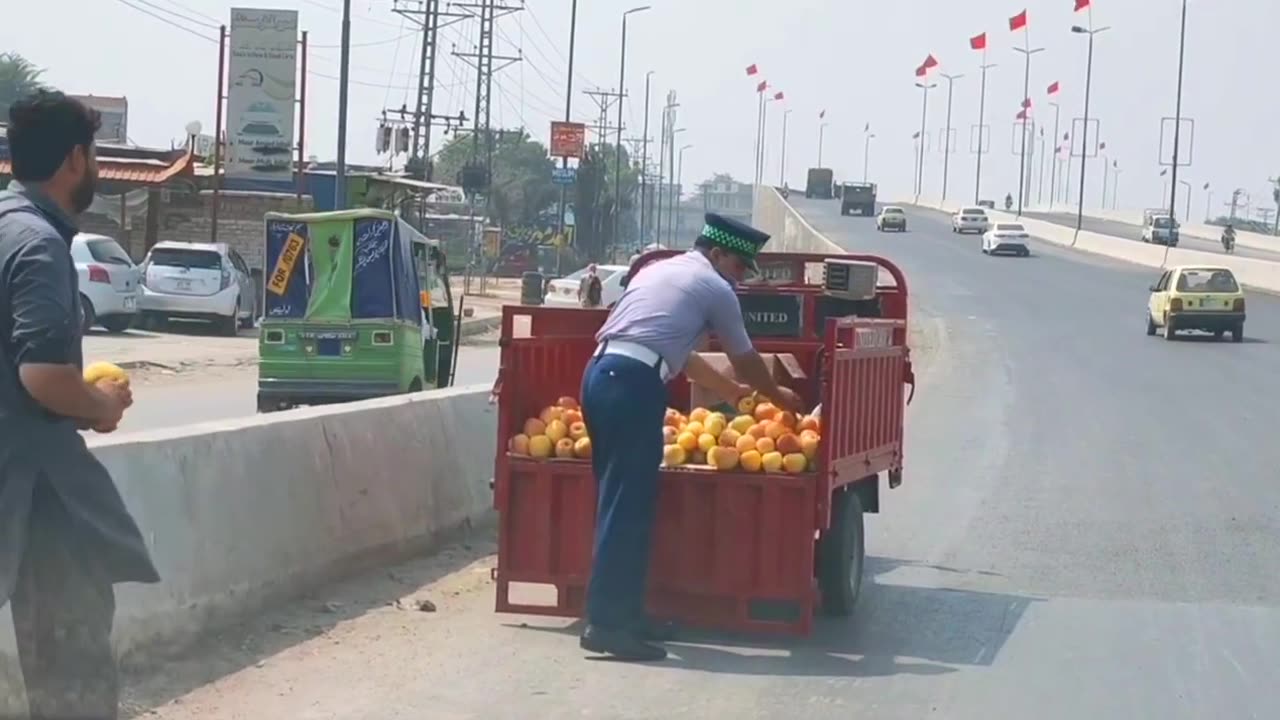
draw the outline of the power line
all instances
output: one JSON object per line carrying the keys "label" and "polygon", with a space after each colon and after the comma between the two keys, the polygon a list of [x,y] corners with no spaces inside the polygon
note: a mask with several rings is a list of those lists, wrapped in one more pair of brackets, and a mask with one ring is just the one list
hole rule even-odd
{"label": "power line", "polygon": [[127,0],[118,0],[116,1],[134,10],[142,13],[189,34],[212,43],[218,44],[218,40],[207,36],[199,32],[165,17],[133,4]]}
{"label": "power line", "polygon": [[[381,40],[358,43],[351,43],[350,47],[354,48],[361,47],[370,47],[394,43],[398,43],[404,39],[410,37],[416,37],[419,33],[416,31],[411,31],[394,37]],[[310,47],[329,49],[336,49],[341,47],[341,45],[333,44],[314,44]]]}
{"label": "power line", "polygon": [[134,1],[152,8],[156,10],[204,27],[216,30],[220,27],[215,20],[211,25],[211,23],[196,19],[178,12],[161,6],[154,3],[149,0],[134,0]]}
{"label": "power line", "polygon": [[220,23],[220,20],[199,10],[179,2],[176,0],[163,0],[171,5],[178,7],[188,12],[204,18],[215,23]]}

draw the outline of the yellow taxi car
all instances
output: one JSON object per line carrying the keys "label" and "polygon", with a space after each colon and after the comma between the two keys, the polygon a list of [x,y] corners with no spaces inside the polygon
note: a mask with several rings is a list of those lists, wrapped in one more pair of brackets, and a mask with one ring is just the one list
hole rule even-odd
{"label": "yellow taxi car", "polygon": [[1174,340],[1177,332],[1192,330],[1208,332],[1220,339],[1226,333],[1231,333],[1233,343],[1244,342],[1243,330],[1246,317],[1244,293],[1230,269],[1223,267],[1199,266],[1176,266],[1166,270],[1155,285],[1151,286],[1147,314],[1147,335],[1154,336],[1160,330],[1166,340]]}

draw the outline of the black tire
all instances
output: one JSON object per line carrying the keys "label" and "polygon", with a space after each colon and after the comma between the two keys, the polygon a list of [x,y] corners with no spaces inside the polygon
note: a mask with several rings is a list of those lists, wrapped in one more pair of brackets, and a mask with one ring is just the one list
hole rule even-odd
{"label": "black tire", "polygon": [[1146,332],[1147,336],[1156,336],[1158,328],[1155,324],[1150,312],[1148,312],[1146,328]]}
{"label": "black tire", "polygon": [[1176,339],[1176,328],[1172,319],[1166,316],[1165,323],[1163,330],[1163,336],[1166,341],[1172,341]]}
{"label": "black tire", "polygon": [[127,331],[133,326],[135,319],[135,315],[115,315],[100,319],[101,325],[108,331],[112,333],[122,333]]}
{"label": "black tire", "polygon": [[860,500],[852,486],[847,486],[835,494],[832,507],[831,526],[818,542],[818,582],[822,600],[822,610],[825,615],[836,617],[846,617],[852,614],[860,594],[865,556],[863,512]]}
{"label": "black tire", "polygon": [[1244,339],[1244,327],[1243,323],[1241,323],[1231,330],[1232,340],[1233,343],[1243,343]]}
{"label": "black tire", "polygon": [[92,303],[87,297],[82,294],[80,298],[82,315],[81,314],[82,333],[87,335],[97,322],[97,317],[96,312]]}
{"label": "black tire", "polygon": [[1221,341],[1223,338],[1226,332],[1225,330],[1216,330],[1212,332],[1215,341]]}
{"label": "black tire", "polygon": [[216,321],[217,328],[220,335],[231,337],[236,337],[239,333],[239,319],[237,313],[227,317],[219,317]]}

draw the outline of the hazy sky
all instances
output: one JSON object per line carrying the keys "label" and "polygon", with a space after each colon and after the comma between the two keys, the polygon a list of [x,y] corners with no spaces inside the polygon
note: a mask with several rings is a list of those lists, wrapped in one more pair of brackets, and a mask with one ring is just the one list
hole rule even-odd
{"label": "hazy sky", "polygon": [[[1034,115],[1052,131],[1053,114],[1044,93],[1049,82],[1061,81],[1062,131],[1083,111],[1086,39],[1068,32],[1072,22],[1088,22],[1088,13],[1073,14],[1073,0],[911,0],[840,2],[833,0],[652,0],[653,10],[631,17],[627,71],[626,136],[641,135],[645,71],[654,70],[651,133],[655,138],[662,97],[674,88],[681,106],[686,183],[722,170],[750,179],[758,100],[744,68],[752,62],[787,99],[770,107],[768,181],[778,180],[781,109],[789,109],[788,178],[796,187],[817,156],[819,111],[827,109],[824,158],[840,178],[861,179],[865,127],[873,127],[870,175],[888,196],[909,194],[913,183],[913,133],[919,128],[921,105],[913,70],[931,52],[940,60],[939,72],[966,75],[955,83],[952,123],[960,146],[951,159],[950,197],[972,198],[975,169],[968,138],[978,116],[978,53],[969,49],[968,37],[985,30],[989,37],[987,115],[993,147],[984,162],[984,197],[998,199],[1017,187],[1017,161],[1011,152],[1014,117],[1023,93],[1023,59],[1010,48],[1024,39],[1008,30],[1008,18],[1026,7],[1032,45],[1046,49],[1033,60],[1030,84]],[[47,70],[47,80],[70,92],[128,96],[130,136],[138,144],[167,146],[193,118],[212,127],[217,56],[215,24],[227,21],[232,3],[221,0],[8,0],[0,30],[0,50],[16,51]],[[1181,172],[1195,185],[1194,215],[1204,213],[1203,183],[1213,184],[1215,209],[1235,186],[1248,189],[1257,204],[1270,204],[1268,176],[1278,173],[1273,49],[1280,5],[1262,0],[1192,0],[1188,22],[1184,115],[1196,119],[1193,165]],[[1142,208],[1160,202],[1160,117],[1174,115],[1179,7],[1177,0],[1093,0],[1093,23],[1113,28],[1096,37],[1091,115],[1099,117],[1109,159],[1120,163],[1119,205]],[[525,127],[545,141],[549,120],[563,114],[571,0],[529,0],[524,10],[499,20],[499,53],[525,57],[495,81],[494,123]],[[391,10],[394,0],[353,0],[353,54],[349,155],[354,162],[374,162],[374,129],[382,106],[412,102],[417,35]],[[340,0],[280,0],[258,6],[298,9],[311,41],[306,152],[328,159],[335,155]],[[573,106],[574,119],[594,121],[599,113],[583,89],[617,87],[621,12],[642,3],[629,0],[580,0]],[[437,110],[472,114],[474,71],[447,51],[473,49],[478,29],[472,20],[443,31]],[[929,97],[928,126],[935,142],[925,166],[925,194],[937,196],[941,186],[942,156],[935,146],[946,114],[946,83]],[[1091,207],[1101,203],[1102,160],[1092,161],[1085,198]],[[141,11],[157,14],[189,30],[163,23]]]}

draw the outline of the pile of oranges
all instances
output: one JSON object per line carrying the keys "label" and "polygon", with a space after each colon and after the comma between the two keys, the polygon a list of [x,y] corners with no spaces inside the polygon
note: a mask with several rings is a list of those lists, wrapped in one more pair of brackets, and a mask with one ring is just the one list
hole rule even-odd
{"label": "pile of oranges", "polygon": [[552,458],[569,459],[587,459],[591,457],[592,448],[580,407],[576,399],[567,396],[559,398],[556,403],[543,409],[538,417],[526,419],[521,432],[509,439],[508,450],[513,454],[542,459]]}
{"label": "pile of oranges", "polygon": [[759,395],[742,398],[737,404],[738,415],[731,420],[721,413],[699,408],[692,410],[687,417],[673,409],[668,409],[665,420],[663,464],[668,467],[708,465],[713,469],[721,471],[773,472],[800,473],[814,470],[821,439],[820,419],[814,416],[801,416],[780,409]]}

